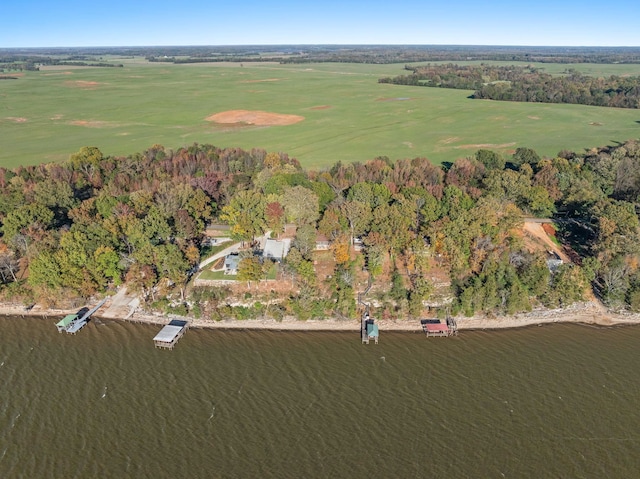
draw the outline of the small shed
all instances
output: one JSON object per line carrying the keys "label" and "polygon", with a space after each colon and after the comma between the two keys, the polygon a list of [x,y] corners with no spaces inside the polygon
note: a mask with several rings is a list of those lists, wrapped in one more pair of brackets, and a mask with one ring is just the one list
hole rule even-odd
{"label": "small shed", "polygon": [[330,241],[328,237],[320,233],[319,232],[316,236],[315,250],[323,251],[331,249],[330,248]]}
{"label": "small shed", "polygon": [[238,271],[238,267],[240,262],[240,258],[238,254],[234,253],[235,254],[230,254],[225,257],[224,266],[224,275],[237,275]]}

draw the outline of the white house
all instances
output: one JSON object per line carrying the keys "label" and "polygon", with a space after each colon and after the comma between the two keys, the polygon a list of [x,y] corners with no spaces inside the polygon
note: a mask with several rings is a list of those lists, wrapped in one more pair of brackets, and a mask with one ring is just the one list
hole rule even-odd
{"label": "white house", "polygon": [[277,261],[281,261],[285,258],[288,253],[290,246],[290,240],[286,239],[281,241],[272,239],[267,239],[264,246],[263,251],[263,257],[271,259]]}

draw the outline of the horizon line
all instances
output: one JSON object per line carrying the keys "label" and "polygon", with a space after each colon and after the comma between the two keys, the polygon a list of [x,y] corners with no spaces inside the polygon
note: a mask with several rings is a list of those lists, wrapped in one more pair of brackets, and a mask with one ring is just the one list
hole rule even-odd
{"label": "horizon line", "polygon": [[609,48],[620,49],[640,49],[640,45],[561,45],[509,44],[477,44],[427,43],[297,43],[258,43],[236,44],[185,44],[129,45],[82,45],[28,46],[0,47],[0,51],[13,50],[62,49],[86,49],[93,48],[114,49],[137,48],[204,48],[227,47],[321,47],[325,46],[338,47],[447,47],[500,48],[560,48],[573,49],[588,48],[605,49]]}

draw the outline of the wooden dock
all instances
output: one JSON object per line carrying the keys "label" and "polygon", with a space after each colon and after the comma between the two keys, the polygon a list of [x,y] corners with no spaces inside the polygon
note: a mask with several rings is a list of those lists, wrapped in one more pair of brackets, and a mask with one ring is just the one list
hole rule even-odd
{"label": "wooden dock", "polygon": [[56,325],[58,332],[68,332],[68,329],[72,323],[78,319],[78,315],[76,314],[69,314],[59,321]]}
{"label": "wooden dock", "polygon": [[188,328],[188,321],[184,320],[178,320],[174,319],[159,332],[153,339],[156,347],[168,349],[173,349],[179,340],[184,334]]}
{"label": "wooden dock", "polygon": [[65,332],[69,334],[75,334],[87,324],[91,317],[109,298],[104,298],[93,308],[80,316],[80,313],[72,314],[66,316],[56,324],[56,326],[59,332]]}
{"label": "wooden dock", "polygon": [[457,325],[454,318],[448,317],[444,322],[439,319],[422,319],[420,322],[423,330],[427,337],[447,337],[457,335]]}
{"label": "wooden dock", "polygon": [[375,322],[375,320],[369,317],[368,313],[364,313],[362,317],[361,324],[361,336],[363,344],[369,344],[369,342],[372,338],[376,344],[378,344],[379,336],[379,331],[378,326]]}

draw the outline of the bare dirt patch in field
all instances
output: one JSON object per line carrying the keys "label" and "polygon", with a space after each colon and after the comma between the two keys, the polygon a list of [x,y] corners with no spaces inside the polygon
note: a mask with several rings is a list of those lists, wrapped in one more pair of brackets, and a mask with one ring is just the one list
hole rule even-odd
{"label": "bare dirt patch in field", "polygon": [[304,116],[285,114],[281,114],[262,111],[234,110],[212,114],[205,120],[224,125],[245,125],[268,126],[281,126],[294,124],[304,120]]}
{"label": "bare dirt patch in field", "polygon": [[276,78],[272,78],[268,79],[252,80],[244,80],[239,83],[256,83],[269,82],[273,82],[280,81],[280,79]]}
{"label": "bare dirt patch in field", "polygon": [[309,108],[312,110],[323,110],[332,108],[332,106],[328,105],[319,105],[321,106],[316,106]]}
{"label": "bare dirt patch in field", "polygon": [[444,145],[459,141],[461,139],[458,137],[450,137],[438,141],[439,144],[443,144]]}
{"label": "bare dirt patch in field", "polygon": [[76,81],[65,81],[65,85],[72,87],[73,87],[92,90],[97,88],[100,84],[99,82],[91,81],[78,80]]}
{"label": "bare dirt patch in field", "polygon": [[5,120],[15,123],[24,123],[28,121],[28,119],[23,117],[6,117]]}
{"label": "bare dirt patch in field", "polygon": [[89,128],[104,128],[117,126],[109,122],[94,120],[74,120],[67,123],[75,126],[83,126]]}
{"label": "bare dirt patch in field", "polygon": [[514,142],[509,142],[511,143],[495,144],[469,144],[456,146],[453,148],[458,149],[469,149],[492,148],[506,148],[512,146],[513,146],[517,143]]}
{"label": "bare dirt patch in field", "polygon": [[536,116],[527,116],[527,118],[534,120],[540,120],[540,117]]}

